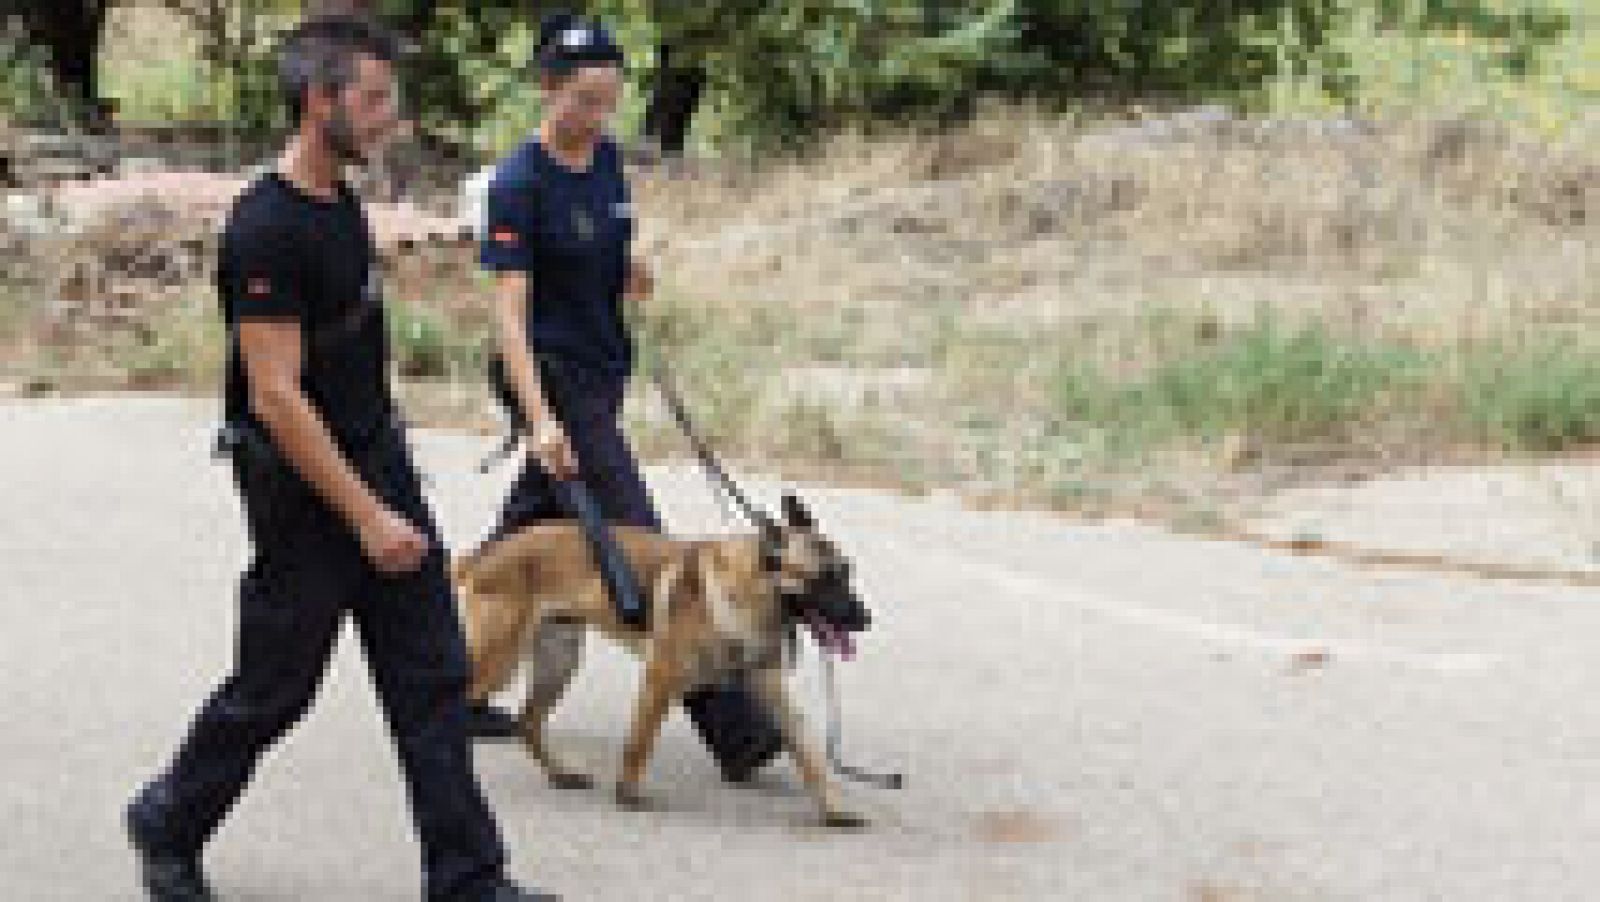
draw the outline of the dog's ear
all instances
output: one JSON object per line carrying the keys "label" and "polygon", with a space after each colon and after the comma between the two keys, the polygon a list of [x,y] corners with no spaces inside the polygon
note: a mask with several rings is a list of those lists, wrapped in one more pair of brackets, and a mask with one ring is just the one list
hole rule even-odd
{"label": "dog's ear", "polygon": [[757,524],[760,537],[764,544],[772,546],[781,546],[784,541],[784,527],[778,522],[763,514]]}
{"label": "dog's ear", "polygon": [[815,526],[815,521],[811,513],[796,495],[786,491],[782,497],[782,509],[786,522],[797,529],[812,530]]}
{"label": "dog's ear", "polygon": [[766,517],[762,517],[759,523],[759,544],[763,569],[774,573],[781,568],[784,539],[782,527],[774,521]]}

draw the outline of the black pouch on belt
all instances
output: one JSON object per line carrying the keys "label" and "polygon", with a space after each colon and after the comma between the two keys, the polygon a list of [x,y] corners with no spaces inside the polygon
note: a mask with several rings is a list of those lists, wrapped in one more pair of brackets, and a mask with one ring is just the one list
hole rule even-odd
{"label": "black pouch on belt", "polygon": [[230,462],[244,504],[246,518],[253,540],[258,544],[283,538],[291,526],[297,511],[306,511],[312,499],[308,488],[278,450],[271,438],[259,427],[252,423],[232,421],[221,424],[214,435],[213,459]]}
{"label": "black pouch on belt", "polygon": [[[230,463],[245,506],[246,517],[255,541],[278,541],[309,524],[306,518],[333,523],[338,518],[283,454],[264,428],[251,422],[229,421],[217,427],[212,450],[214,459]],[[406,505],[410,483],[402,479],[406,458],[402,437],[393,419],[384,417],[358,431],[335,436],[341,450],[361,478],[384,501],[409,516],[416,512]]]}

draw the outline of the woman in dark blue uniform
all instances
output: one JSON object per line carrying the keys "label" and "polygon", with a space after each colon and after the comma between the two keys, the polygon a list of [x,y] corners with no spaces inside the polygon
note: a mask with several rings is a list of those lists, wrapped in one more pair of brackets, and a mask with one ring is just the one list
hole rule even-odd
{"label": "woman in dark blue uniform", "polygon": [[[571,516],[554,481],[578,476],[608,520],[660,529],[661,523],[618,421],[635,351],[621,304],[645,297],[651,280],[629,249],[634,229],[620,148],[604,131],[623,89],[622,52],[600,24],[564,14],[544,21],[537,53],[544,96],[543,118],[536,133],[499,165],[486,195],[481,264],[495,275],[498,348],[510,387],[528,421],[528,457],[506,500],[491,540],[540,519]],[[683,700],[695,726],[729,780],[742,780],[776,755],[782,741],[775,726],[744,688],[730,686],[696,692]],[[498,708],[481,703],[472,708],[473,735],[484,739],[517,735],[515,722]],[[544,629],[542,641],[573,644],[583,641],[581,626]]]}

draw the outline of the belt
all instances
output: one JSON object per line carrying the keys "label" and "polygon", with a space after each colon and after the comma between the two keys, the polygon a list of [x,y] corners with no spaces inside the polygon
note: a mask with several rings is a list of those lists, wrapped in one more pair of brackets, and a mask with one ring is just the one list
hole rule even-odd
{"label": "belt", "polygon": [[[268,431],[256,421],[244,419],[228,419],[219,424],[213,438],[212,457],[217,460],[233,459],[283,469],[293,470]],[[330,429],[337,447],[358,469],[373,458],[376,452],[386,448],[390,439],[400,437],[403,423],[391,409],[355,429]]]}

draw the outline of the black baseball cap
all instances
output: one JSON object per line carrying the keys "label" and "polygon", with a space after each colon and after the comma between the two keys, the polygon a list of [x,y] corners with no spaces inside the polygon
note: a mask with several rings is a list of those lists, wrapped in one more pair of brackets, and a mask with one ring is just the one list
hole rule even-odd
{"label": "black baseball cap", "polygon": [[624,61],[624,52],[611,33],[600,22],[570,13],[555,13],[545,17],[541,22],[534,63],[543,71],[554,74],[564,74],[587,64],[606,64],[621,65]]}

